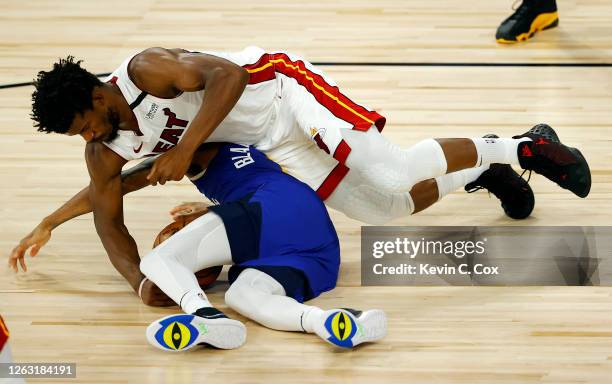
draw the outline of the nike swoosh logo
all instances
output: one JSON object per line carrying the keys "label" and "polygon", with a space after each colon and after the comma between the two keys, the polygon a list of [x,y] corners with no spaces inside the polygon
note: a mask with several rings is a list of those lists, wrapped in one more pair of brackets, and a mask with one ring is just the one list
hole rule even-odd
{"label": "nike swoosh logo", "polygon": [[135,153],[139,153],[142,148],[143,144],[142,141],[140,145],[138,148],[133,148],[133,149]]}

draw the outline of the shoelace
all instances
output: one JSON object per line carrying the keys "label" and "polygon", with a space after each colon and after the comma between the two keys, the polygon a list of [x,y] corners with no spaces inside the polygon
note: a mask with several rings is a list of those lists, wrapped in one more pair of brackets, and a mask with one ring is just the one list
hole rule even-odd
{"label": "shoelace", "polygon": [[528,178],[527,178],[526,182],[529,183],[532,173],[532,170],[528,170],[526,169],[521,173],[520,177],[523,178],[523,175],[527,172],[529,172]]}
{"label": "shoelace", "polygon": [[[485,187],[481,186],[477,186],[465,192],[469,193],[473,193],[484,189],[487,189],[487,191],[490,198],[491,191],[489,190]],[[532,171],[530,170],[526,170],[526,169],[521,173],[520,177],[523,178],[523,175],[527,172],[529,172],[526,182],[529,183],[532,173]],[[496,196],[498,195],[496,194],[495,194]]]}
{"label": "shoelace", "polygon": [[[473,193],[483,189],[487,189],[486,188],[481,186],[476,186],[478,187],[475,187],[467,191],[467,193]],[[490,196],[490,192],[487,190],[489,194]]]}
{"label": "shoelace", "polygon": [[[528,9],[528,7],[523,0],[515,0],[512,6],[512,10],[516,11],[509,17],[512,19],[518,19],[522,17],[527,13]],[[520,2],[522,3],[517,7],[515,6]]]}

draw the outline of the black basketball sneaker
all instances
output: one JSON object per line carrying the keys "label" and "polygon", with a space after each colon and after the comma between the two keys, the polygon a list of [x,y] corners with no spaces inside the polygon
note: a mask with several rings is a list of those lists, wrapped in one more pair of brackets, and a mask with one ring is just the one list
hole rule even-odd
{"label": "black basketball sneaker", "polygon": [[166,316],[151,323],[146,330],[147,339],[151,345],[166,351],[176,352],[188,350],[200,344],[207,344],[217,348],[226,349],[232,349],[240,347],[246,341],[246,327],[239,321],[228,318],[224,313],[212,307],[199,308],[193,315],[183,314]]}
{"label": "black basketball sneaker", "polygon": [[523,0],[521,5],[517,8],[515,12],[501,23],[496,32],[496,39],[498,43],[506,44],[510,44],[524,41],[530,38],[537,32],[552,28],[558,26],[559,21],[556,3],[556,0]]}
{"label": "black basketball sneaker", "polygon": [[[510,165],[494,163],[490,165],[489,169],[483,172],[475,181],[468,183],[465,187],[466,192],[471,193],[484,189],[496,196],[501,201],[501,205],[508,217],[515,219],[524,219],[528,217],[533,210],[535,204],[535,200],[533,192],[527,181],[525,181]],[[498,138],[498,135],[490,134],[483,137],[486,138]]]}
{"label": "black basketball sneaker", "polygon": [[591,175],[588,163],[579,150],[562,144],[554,130],[546,124],[538,124],[524,134],[512,137],[516,139],[526,137],[532,140],[520,143],[517,150],[520,165],[523,169],[533,171],[546,177],[563,188],[569,190],[578,196],[584,198],[589,194],[591,186]]}

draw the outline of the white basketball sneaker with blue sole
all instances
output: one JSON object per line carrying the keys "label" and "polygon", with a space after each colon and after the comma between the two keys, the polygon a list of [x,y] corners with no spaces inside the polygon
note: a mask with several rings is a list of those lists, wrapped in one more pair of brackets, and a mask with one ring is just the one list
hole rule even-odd
{"label": "white basketball sneaker with blue sole", "polygon": [[220,349],[234,349],[243,345],[246,340],[246,326],[239,321],[228,318],[223,312],[211,307],[198,309],[193,315],[184,314],[172,315],[156,320],[147,327],[146,336],[149,343],[154,346],[165,351],[176,352],[185,351],[201,344],[207,344]]}
{"label": "white basketball sneaker with blue sole", "polygon": [[384,338],[387,332],[387,320],[385,312],[377,309],[362,311],[346,308],[324,311],[320,321],[314,327],[316,334],[324,340],[334,345],[344,348],[352,348],[362,343],[376,341]]}

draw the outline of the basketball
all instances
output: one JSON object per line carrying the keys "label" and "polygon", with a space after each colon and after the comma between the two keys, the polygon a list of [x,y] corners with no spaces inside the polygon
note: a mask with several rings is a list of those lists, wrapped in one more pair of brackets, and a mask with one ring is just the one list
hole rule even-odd
{"label": "basketball", "polygon": [[[153,249],[161,243],[179,231],[192,221],[201,216],[205,212],[200,212],[195,214],[183,216],[179,216],[176,221],[174,221],[163,228],[156,237],[153,244]],[[199,284],[202,289],[206,289],[212,285],[217,279],[222,269],[222,266],[213,266],[215,267],[206,268],[200,271],[195,274]]]}

